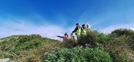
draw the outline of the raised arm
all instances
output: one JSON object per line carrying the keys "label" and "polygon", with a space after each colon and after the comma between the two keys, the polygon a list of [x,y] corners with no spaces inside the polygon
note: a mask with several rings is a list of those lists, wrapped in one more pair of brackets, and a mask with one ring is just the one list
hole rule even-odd
{"label": "raised arm", "polygon": [[58,36],[56,37],[63,38],[64,38],[64,36]]}
{"label": "raised arm", "polygon": [[72,32],[72,33],[76,32],[78,28],[76,27]]}

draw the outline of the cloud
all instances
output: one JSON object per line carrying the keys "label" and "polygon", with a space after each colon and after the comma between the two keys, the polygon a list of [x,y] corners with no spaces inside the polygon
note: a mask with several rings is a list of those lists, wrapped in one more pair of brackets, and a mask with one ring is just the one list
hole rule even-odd
{"label": "cloud", "polygon": [[[59,38],[58,39],[57,35],[61,35],[61,36],[65,34],[63,33],[67,32],[69,35],[71,32],[75,27],[75,26],[67,28],[65,28],[62,26],[55,25],[51,24],[48,24],[48,23],[44,25],[34,25],[24,21],[22,21],[26,19],[23,19],[15,18],[12,20],[3,20],[8,22],[6,23],[2,23],[4,24],[0,26],[0,32],[1,30],[0,34],[0,38],[2,38],[13,35],[23,35],[27,34],[25,35],[34,34],[39,34],[43,37],[46,37],[59,40],[63,40]],[[134,28],[134,25],[132,23],[129,23],[125,24],[112,25],[105,27],[99,27],[96,29],[100,32],[107,34],[111,33],[113,30],[120,28],[129,28],[133,30],[134,30],[133,26]],[[15,19],[19,22],[14,22]],[[92,25],[91,26],[92,28]]]}
{"label": "cloud", "polygon": [[124,30],[124,28],[129,29],[130,29],[134,30],[134,25],[131,23],[126,23],[128,24],[124,24],[112,25],[109,26],[104,28],[100,28],[98,29],[100,33],[101,32],[107,34],[108,34],[115,30],[116,29],[118,29],[123,28]]}
{"label": "cloud", "polygon": [[1,39],[3,37],[14,35],[28,34],[26,35],[33,34],[40,34],[41,36],[50,38],[55,39],[59,39],[55,36],[59,35],[63,35],[65,31],[62,27],[54,25],[50,25],[44,26],[46,25],[42,26],[35,26],[28,24],[30,25],[23,23],[17,23],[13,22],[9,24],[4,25],[6,26],[1,26],[0,29],[1,33],[0,31],[0,35]]}
{"label": "cloud", "polygon": [[[36,13],[32,13],[35,14],[29,17],[16,17],[12,15],[6,15],[5,18],[0,18],[1,21],[0,22],[1,23],[0,26],[0,38],[9,37],[7,36],[16,35],[23,35],[27,34],[25,35],[34,34],[39,34],[44,37],[52,38],[53,39],[58,39],[58,40],[60,39],[56,36],[59,35],[63,36],[66,31],[68,34],[71,33],[72,29],[72,27],[65,28],[64,26],[56,25],[49,23],[49,20],[48,20],[44,17]],[[41,24],[37,22],[39,22],[42,21],[46,23],[42,23],[41,25],[38,24]],[[35,20],[36,18],[36,22],[35,22],[34,18]],[[34,21],[32,21],[33,19]]]}
{"label": "cloud", "polygon": [[[14,18],[11,20],[6,20],[6,19],[2,21],[6,21],[0,26],[0,32],[1,30],[0,34],[0,38],[9,37],[7,36],[16,35],[23,35],[27,34],[25,35],[34,34],[40,34],[41,36],[50,38],[55,39],[62,40],[57,37],[57,35],[59,35],[63,36],[65,32],[70,33],[71,33],[72,29],[71,31],[72,28],[64,28],[61,26],[50,24],[46,23],[48,24],[40,25],[35,25],[34,23],[34,25],[30,23],[24,21],[25,19]],[[17,21],[18,22],[15,21],[16,19]]]}
{"label": "cloud", "polygon": [[107,9],[106,9],[103,11],[101,11],[98,13],[91,12],[90,10],[87,10],[80,15],[79,20],[80,23],[86,23],[84,24],[89,23],[91,25],[91,29],[94,30],[96,30],[103,33],[108,34],[115,30],[115,29],[124,28],[130,29],[134,30],[134,24],[131,23],[134,23],[133,19],[134,17],[133,13],[132,15],[133,12],[130,10],[125,9],[127,10],[116,11],[114,10],[115,11]]}

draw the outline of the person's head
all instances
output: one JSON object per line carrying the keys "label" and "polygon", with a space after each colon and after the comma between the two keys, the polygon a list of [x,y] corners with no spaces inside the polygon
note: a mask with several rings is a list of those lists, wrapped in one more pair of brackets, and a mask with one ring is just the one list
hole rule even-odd
{"label": "person's head", "polygon": [[67,34],[68,33],[63,34],[66,36]]}
{"label": "person's head", "polygon": [[91,25],[87,24],[87,28],[90,28],[90,26]]}
{"label": "person's head", "polygon": [[68,34],[66,33],[63,35],[68,37]]}
{"label": "person's head", "polygon": [[80,25],[77,23],[76,22],[76,27],[80,28]]}
{"label": "person's head", "polygon": [[85,27],[85,24],[83,24],[82,27]]}
{"label": "person's head", "polygon": [[82,28],[86,28],[84,23],[82,26]]}
{"label": "person's head", "polygon": [[79,26],[79,23],[76,23],[76,26]]}

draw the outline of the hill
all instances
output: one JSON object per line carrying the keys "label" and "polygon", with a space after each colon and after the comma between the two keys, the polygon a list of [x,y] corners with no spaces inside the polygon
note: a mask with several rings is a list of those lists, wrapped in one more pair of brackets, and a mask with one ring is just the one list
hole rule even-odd
{"label": "hill", "polygon": [[59,46],[61,46],[59,41],[57,40],[50,39],[48,38],[44,38],[39,35],[35,34],[31,34],[33,35],[17,35],[4,38],[0,39],[1,43],[0,41],[0,58],[10,58],[12,60],[24,62],[35,61],[40,60],[42,56],[44,53],[45,52],[49,51],[50,50],[54,47]]}
{"label": "hill", "polygon": [[10,58],[10,61],[17,62],[90,62],[88,61],[93,62],[134,62],[134,31],[129,29],[118,29],[116,30],[115,30],[111,33],[107,35],[96,31],[92,31],[85,36],[80,38],[78,41],[72,42],[71,43],[69,39],[67,42],[61,42],[57,40],[46,38],[44,38],[37,34],[27,35],[16,35],[0,39],[0,58]]}

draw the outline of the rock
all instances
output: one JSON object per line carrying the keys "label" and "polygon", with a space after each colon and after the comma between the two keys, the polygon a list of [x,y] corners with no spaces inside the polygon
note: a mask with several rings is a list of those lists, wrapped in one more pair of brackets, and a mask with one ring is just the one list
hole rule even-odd
{"label": "rock", "polygon": [[4,58],[6,59],[0,59],[0,62],[9,62],[10,59],[8,58]]}

